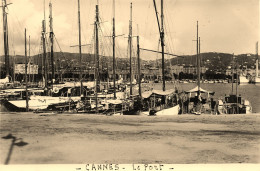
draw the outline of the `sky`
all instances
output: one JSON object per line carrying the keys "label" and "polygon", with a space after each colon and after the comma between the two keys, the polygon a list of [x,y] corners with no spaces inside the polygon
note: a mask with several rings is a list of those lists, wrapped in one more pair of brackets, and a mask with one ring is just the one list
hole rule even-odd
{"label": "sky", "polygon": [[[199,36],[201,40],[201,52],[219,52],[240,54],[243,53],[255,53],[255,45],[259,38],[259,0],[164,0],[164,17],[165,39],[165,48],[166,52],[178,55],[190,55],[196,53],[196,38],[197,20],[199,24]],[[153,0],[115,0],[115,10],[116,34],[121,36],[116,37],[116,56],[121,57],[127,57],[128,49],[128,41],[130,13],[130,4],[132,1],[133,7],[132,16],[133,36],[140,35],[140,47],[160,51],[159,44],[159,34],[153,2]],[[24,30],[27,29],[27,33],[30,37],[30,54],[34,55],[42,52],[41,47],[41,28],[44,17],[44,0],[7,0],[8,6],[8,19],[10,55],[24,55]],[[112,55],[112,46],[111,39],[112,31],[113,5],[113,0],[80,0],[82,44],[86,44],[86,46],[82,46],[83,53],[93,53],[94,48],[93,43],[95,12],[95,7],[98,2],[99,5],[100,17],[102,22],[100,24],[100,55]],[[55,51],[71,52],[76,53],[79,51],[78,47],[70,47],[78,44],[78,0],[51,0],[52,4],[53,21],[55,38]],[[156,53],[141,51],[141,59],[159,59],[160,55]],[[49,0],[45,0],[45,14],[47,29],[47,33],[49,29]],[[133,37],[133,56],[136,56],[136,37]],[[159,17],[161,13],[160,0],[156,0]],[[2,16],[0,22],[1,42],[3,42]],[[3,43],[0,43],[0,56],[4,53]],[[167,59],[173,56],[166,56]]]}

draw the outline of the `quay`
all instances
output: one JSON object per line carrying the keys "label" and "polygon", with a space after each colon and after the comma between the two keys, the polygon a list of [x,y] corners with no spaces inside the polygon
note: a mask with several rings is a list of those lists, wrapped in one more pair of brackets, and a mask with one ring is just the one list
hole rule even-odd
{"label": "quay", "polygon": [[[5,113],[1,113],[0,137],[3,137],[9,134],[21,139],[28,144],[21,147],[15,146],[10,157],[9,164],[61,164],[106,163],[176,163],[180,164],[205,163],[209,164],[238,163],[260,163],[259,149],[260,133],[260,114],[240,115],[192,115],[162,116],[112,116],[84,114],[65,114]],[[0,138],[1,164],[4,164],[10,147],[11,140]]]}

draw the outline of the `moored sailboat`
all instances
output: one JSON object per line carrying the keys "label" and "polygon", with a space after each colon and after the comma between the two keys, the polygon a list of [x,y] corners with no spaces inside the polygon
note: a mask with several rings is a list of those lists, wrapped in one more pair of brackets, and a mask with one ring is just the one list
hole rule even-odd
{"label": "moored sailboat", "polygon": [[[204,114],[210,114],[215,111],[214,110],[216,102],[213,99],[215,92],[202,89],[201,86],[201,63],[200,48],[200,44],[199,29],[198,20],[197,23],[197,37],[196,41],[197,57],[196,62],[197,60],[197,83],[196,87],[190,90],[186,91],[185,90],[186,97],[182,99],[181,103],[182,107],[182,113],[189,113],[199,115],[203,113]],[[207,82],[209,83],[213,83],[212,79]]]}
{"label": "moored sailboat", "polygon": [[[155,0],[153,1],[154,5],[156,17],[157,19],[158,27],[160,35],[161,48],[161,52],[157,52],[162,54],[162,90],[155,90],[149,91],[142,93],[144,108],[147,108],[149,111],[149,115],[178,115],[180,111],[180,108],[178,102],[178,92],[175,88],[173,89],[166,90],[165,83],[165,67],[164,54],[165,56],[164,48],[165,44],[164,35],[164,22],[163,24],[164,19],[163,6],[164,8],[163,1],[164,0],[161,0],[161,22],[160,24],[159,19]],[[152,50],[142,49],[144,50],[156,52]],[[173,54],[168,54],[171,55]],[[172,55],[175,56],[177,55]]]}
{"label": "moored sailboat", "polygon": [[[74,83],[69,82],[64,84],[54,84],[54,67],[53,44],[53,39],[54,35],[52,25],[52,5],[53,4],[49,3],[50,11],[50,29],[51,53],[50,51],[51,58],[52,70],[51,85],[48,84],[47,62],[46,45],[46,39],[45,10],[44,13],[44,19],[42,22],[42,33],[43,65],[43,69],[44,73],[42,78],[44,83],[43,85],[43,89],[39,88],[31,91],[44,91],[40,93],[29,93],[27,97],[22,99],[12,98],[6,98],[4,104],[11,111],[24,111],[28,110],[32,111],[37,110],[46,110],[51,107],[52,109],[56,109],[55,105],[60,107],[62,103],[66,107],[66,103],[71,104],[76,102],[80,100],[80,96],[75,93],[71,93],[71,90],[77,89],[78,85],[76,82]],[[26,53],[26,36],[25,39],[25,56],[27,56]],[[87,86],[91,86],[90,82]],[[28,64],[25,62],[25,66]],[[58,97],[58,95],[61,96],[62,97]],[[27,72],[27,69],[24,70]],[[27,87],[27,82],[26,85]]]}
{"label": "moored sailboat", "polygon": [[235,93],[233,92],[234,88],[233,86],[234,74],[234,67],[238,65],[235,64],[234,60],[234,56],[233,54],[232,61],[232,90],[230,95],[224,95],[226,96],[222,99],[219,99],[216,106],[217,110],[216,109],[217,114],[247,114],[252,113],[252,107],[250,103],[247,99],[242,98],[241,95],[238,95],[238,81],[237,66],[236,68],[236,76],[237,74],[236,83],[236,89]]}

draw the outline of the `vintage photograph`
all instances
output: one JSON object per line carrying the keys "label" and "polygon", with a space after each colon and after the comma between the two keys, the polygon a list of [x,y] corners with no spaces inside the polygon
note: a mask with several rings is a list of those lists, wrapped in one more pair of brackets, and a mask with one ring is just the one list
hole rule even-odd
{"label": "vintage photograph", "polygon": [[172,164],[241,164],[260,164],[260,80],[258,46],[259,36],[259,0],[1,0],[0,35],[0,118],[0,167],[4,170],[14,165],[75,164],[66,170],[178,170]]}

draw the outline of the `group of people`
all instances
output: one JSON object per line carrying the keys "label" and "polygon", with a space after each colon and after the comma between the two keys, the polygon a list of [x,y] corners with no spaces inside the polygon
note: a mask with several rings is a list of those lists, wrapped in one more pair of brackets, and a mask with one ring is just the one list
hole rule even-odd
{"label": "group of people", "polygon": [[185,94],[183,94],[179,100],[180,110],[181,110],[180,112],[181,114],[188,113],[193,113],[197,114],[206,113],[214,113],[215,108],[216,104],[216,101],[213,100],[213,98],[203,98],[202,96],[198,95],[193,97],[189,97]]}

